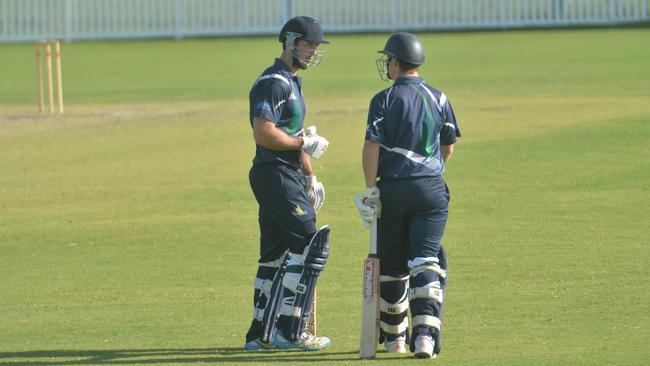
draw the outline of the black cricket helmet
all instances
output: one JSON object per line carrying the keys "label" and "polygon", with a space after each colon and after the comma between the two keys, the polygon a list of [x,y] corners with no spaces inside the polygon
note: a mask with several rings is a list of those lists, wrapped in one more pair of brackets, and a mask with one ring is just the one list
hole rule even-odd
{"label": "black cricket helmet", "polygon": [[313,18],[306,16],[297,16],[287,21],[281,30],[279,36],[279,41],[285,43],[289,37],[295,40],[304,40],[324,44],[329,44],[329,41],[325,40],[323,31],[318,21]]}
{"label": "black cricket helmet", "polygon": [[279,41],[283,43],[284,49],[290,50],[294,60],[294,65],[302,69],[318,66],[324,54],[324,50],[316,50],[314,57],[310,59],[305,59],[300,57],[295,47],[297,41],[300,40],[322,44],[329,44],[329,41],[325,40],[323,31],[319,23],[313,18],[305,16],[297,16],[287,21],[281,30],[279,36]]}
{"label": "black cricket helmet", "polygon": [[384,49],[376,52],[383,54],[383,56],[376,60],[377,69],[382,80],[388,81],[393,78],[388,74],[388,63],[394,58],[412,65],[419,66],[423,64],[425,60],[424,48],[421,42],[417,36],[411,33],[399,32],[391,35],[387,41]]}
{"label": "black cricket helmet", "polygon": [[378,51],[378,53],[386,54],[389,57],[398,59],[417,66],[422,65],[425,61],[425,56],[423,44],[417,36],[411,33],[399,32],[390,36],[383,50]]}

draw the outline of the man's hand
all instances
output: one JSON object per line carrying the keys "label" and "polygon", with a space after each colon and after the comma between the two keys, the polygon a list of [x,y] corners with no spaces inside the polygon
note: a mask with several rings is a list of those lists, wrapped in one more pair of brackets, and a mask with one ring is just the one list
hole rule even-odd
{"label": "man's hand", "polygon": [[323,184],[316,179],[316,176],[306,176],[306,192],[309,200],[316,213],[320,210],[325,200],[325,192]]}
{"label": "man's hand", "polygon": [[323,155],[329,144],[328,140],[323,137],[316,134],[316,126],[311,126],[306,129],[306,134],[302,137],[303,141],[302,149],[309,155],[315,159],[319,158]]}
{"label": "man's hand", "polygon": [[360,195],[355,197],[355,202],[362,220],[362,224],[367,228],[374,219],[381,216],[381,210],[380,191],[377,186],[367,188],[365,192]]}

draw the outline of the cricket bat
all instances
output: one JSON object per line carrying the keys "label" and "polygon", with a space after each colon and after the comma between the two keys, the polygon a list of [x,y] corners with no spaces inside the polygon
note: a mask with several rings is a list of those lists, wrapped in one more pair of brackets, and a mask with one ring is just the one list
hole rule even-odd
{"label": "cricket bat", "polygon": [[306,326],[307,331],[311,333],[312,335],[316,335],[317,329],[317,292],[315,287],[312,302],[311,313],[309,319],[309,321]]}
{"label": "cricket bat", "polygon": [[369,253],[364,263],[361,330],[360,345],[360,358],[365,359],[371,359],[375,358],[377,347],[379,324],[379,282],[380,262],[377,253],[377,218],[372,221],[370,229]]}

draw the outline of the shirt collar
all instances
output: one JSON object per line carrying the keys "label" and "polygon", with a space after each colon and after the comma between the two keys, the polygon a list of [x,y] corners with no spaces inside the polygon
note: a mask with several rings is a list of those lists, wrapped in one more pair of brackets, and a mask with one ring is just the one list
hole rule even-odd
{"label": "shirt collar", "polygon": [[286,65],[282,59],[278,58],[275,59],[274,68],[276,69],[282,74],[295,80],[300,86],[302,82],[302,78],[292,73],[288,66]]}
{"label": "shirt collar", "polygon": [[290,74],[291,74],[291,70],[289,68],[280,58],[277,58],[275,59],[274,68],[278,69],[283,72]]}
{"label": "shirt collar", "polygon": [[275,59],[274,67],[283,73],[284,73],[293,77],[294,75],[289,68],[284,62],[282,59],[278,58]]}
{"label": "shirt collar", "polygon": [[419,77],[400,77],[396,79],[394,83],[397,84],[401,84],[416,83],[418,84],[423,83],[425,82],[423,78]]}

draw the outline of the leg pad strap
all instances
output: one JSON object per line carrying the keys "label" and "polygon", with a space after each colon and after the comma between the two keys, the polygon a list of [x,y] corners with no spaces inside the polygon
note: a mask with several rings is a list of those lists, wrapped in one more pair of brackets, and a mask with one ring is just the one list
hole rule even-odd
{"label": "leg pad strap", "polygon": [[380,326],[381,328],[385,333],[397,335],[404,333],[408,329],[409,325],[408,317],[404,317],[403,321],[400,324],[394,325],[389,324],[383,321],[380,322]]}
{"label": "leg pad strap", "polygon": [[432,316],[428,315],[418,315],[413,317],[413,326],[415,327],[419,326],[424,325],[430,326],[439,330],[440,330],[441,324],[441,320],[437,317]]}
{"label": "leg pad strap", "polygon": [[410,289],[408,294],[409,300],[420,299],[433,299],[441,305],[443,301],[443,291],[441,287],[439,281],[435,281],[426,285],[426,286]]}

